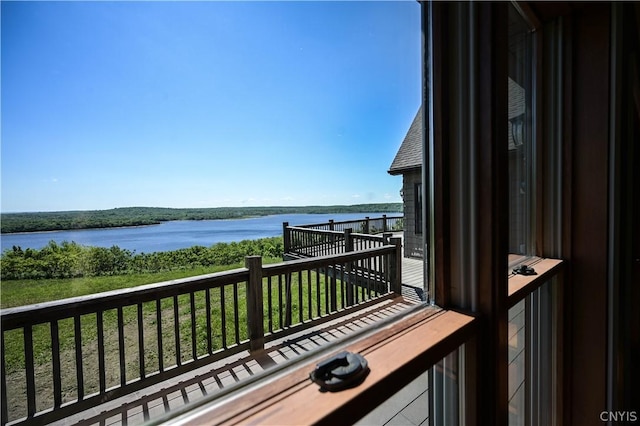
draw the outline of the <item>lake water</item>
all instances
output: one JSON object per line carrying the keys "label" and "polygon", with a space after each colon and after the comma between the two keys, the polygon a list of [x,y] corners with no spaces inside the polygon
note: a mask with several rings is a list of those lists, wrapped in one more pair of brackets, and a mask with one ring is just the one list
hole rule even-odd
{"label": "lake water", "polygon": [[[228,220],[172,221],[150,226],[104,229],[98,229],[10,234],[3,234],[0,238],[2,251],[17,246],[36,249],[42,248],[52,240],[58,243],[65,241],[74,241],[79,244],[91,246],[110,247],[114,245],[139,253],[144,252],[167,251],[190,247],[196,245],[208,246],[220,242],[229,242],[278,236],[282,236],[282,223],[286,221],[293,225],[329,222],[330,218],[336,221],[357,220],[365,217],[380,218],[383,213],[351,213],[349,214],[289,214],[266,216],[254,218]],[[387,213],[387,216],[398,216],[402,213]]]}

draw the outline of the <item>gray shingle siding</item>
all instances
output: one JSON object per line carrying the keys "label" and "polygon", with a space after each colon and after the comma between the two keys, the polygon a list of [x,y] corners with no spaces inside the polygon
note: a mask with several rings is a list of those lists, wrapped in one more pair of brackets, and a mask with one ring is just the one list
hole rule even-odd
{"label": "gray shingle siding", "polygon": [[403,202],[404,216],[404,256],[406,257],[423,259],[423,251],[422,234],[416,234],[416,209],[415,190],[416,184],[421,183],[421,170],[419,168],[403,173]]}

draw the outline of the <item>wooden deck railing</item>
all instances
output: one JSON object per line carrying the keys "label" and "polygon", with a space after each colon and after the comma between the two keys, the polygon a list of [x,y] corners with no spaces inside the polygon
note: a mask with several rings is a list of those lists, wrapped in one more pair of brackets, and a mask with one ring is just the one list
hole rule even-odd
{"label": "wooden deck railing", "polygon": [[284,253],[286,258],[300,258],[331,255],[350,252],[356,250],[361,250],[380,247],[390,243],[392,233],[384,233],[381,235],[374,235],[358,233],[354,233],[351,228],[347,228],[342,231],[335,231],[292,226],[285,222],[283,226]]}
{"label": "wooden deck railing", "polygon": [[383,215],[379,218],[372,218],[366,217],[362,219],[336,222],[332,220],[324,223],[290,226],[288,222],[283,222],[283,234],[285,258],[300,258],[329,255],[383,246],[388,243],[392,231],[401,231],[403,227],[403,216],[388,217]]}
{"label": "wooden deck railing", "polygon": [[59,419],[117,397],[157,383],[246,349],[257,350],[264,348],[264,343],[331,319],[356,307],[401,293],[401,259],[399,238],[390,245],[263,266],[260,257],[247,257],[245,268],[219,273],[27,306],[0,310],[2,332],[0,352],[1,384],[1,423],[41,424]]}
{"label": "wooden deck railing", "polygon": [[347,221],[338,221],[330,220],[324,223],[300,225],[297,227],[320,230],[344,232],[347,228],[358,233],[367,234],[376,234],[403,230],[403,216],[392,216],[382,215],[382,217],[376,218],[364,217],[366,218]]}

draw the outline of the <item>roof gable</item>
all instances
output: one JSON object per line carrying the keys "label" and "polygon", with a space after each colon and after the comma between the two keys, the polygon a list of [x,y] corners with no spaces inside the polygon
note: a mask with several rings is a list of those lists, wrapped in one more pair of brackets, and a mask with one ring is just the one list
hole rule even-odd
{"label": "roof gable", "polygon": [[421,105],[391,165],[388,172],[393,175],[400,174],[404,171],[414,168],[420,168],[422,164],[422,134],[423,130],[422,109]]}

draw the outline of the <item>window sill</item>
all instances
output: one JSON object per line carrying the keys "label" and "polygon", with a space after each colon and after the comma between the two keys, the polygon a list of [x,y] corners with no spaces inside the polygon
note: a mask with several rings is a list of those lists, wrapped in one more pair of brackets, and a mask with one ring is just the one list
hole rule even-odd
{"label": "window sill", "polygon": [[508,279],[508,307],[511,308],[545,282],[557,274],[563,266],[563,261],[558,259],[538,258],[531,258],[525,263],[529,266],[533,267],[537,274],[530,276],[511,274]]}
{"label": "window sill", "polygon": [[423,372],[473,336],[478,323],[473,317],[452,311],[438,311],[428,308],[418,313],[399,321],[355,343],[335,351],[346,350],[360,353],[366,357],[371,371],[363,383],[354,388],[335,393],[320,391],[318,386],[310,381],[308,376],[318,362],[328,357],[318,358],[298,366],[292,371],[274,378],[261,385],[257,385],[237,396],[223,401],[214,401],[172,420],[173,423],[188,425],[211,424],[282,424],[351,423],[362,417],[411,381],[418,374]]}

